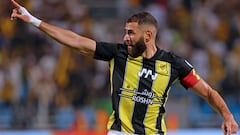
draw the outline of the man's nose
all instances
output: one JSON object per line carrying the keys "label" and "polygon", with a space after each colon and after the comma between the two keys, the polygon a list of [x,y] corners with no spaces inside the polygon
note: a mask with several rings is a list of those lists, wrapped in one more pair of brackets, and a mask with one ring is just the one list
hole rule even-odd
{"label": "man's nose", "polygon": [[130,38],[129,34],[125,34],[124,37],[124,41],[129,41],[130,39]]}

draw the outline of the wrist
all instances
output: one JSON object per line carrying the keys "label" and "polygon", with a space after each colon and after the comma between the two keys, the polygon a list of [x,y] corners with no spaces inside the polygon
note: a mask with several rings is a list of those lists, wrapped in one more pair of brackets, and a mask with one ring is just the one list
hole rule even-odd
{"label": "wrist", "polygon": [[30,19],[29,22],[31,24],[35,26],[35,27],[39,27],[42,21],[42,20],[39,19],[33,16],[32,16],[28,19]]}
{"label": "wrist", "polygon": [[24,15],[28,17],[28,23],[29,23],[35,26],[35,27],[39,27],[42,21],[39,19],[30,14],[24,7],[20,7],[19,10],[19,12],[23,15]]}
{"label": "wrist", "polygon": [[223,114],[223,119],[232,119],[233,117],[234,116],[230,113],[226,113],[228,114]]}

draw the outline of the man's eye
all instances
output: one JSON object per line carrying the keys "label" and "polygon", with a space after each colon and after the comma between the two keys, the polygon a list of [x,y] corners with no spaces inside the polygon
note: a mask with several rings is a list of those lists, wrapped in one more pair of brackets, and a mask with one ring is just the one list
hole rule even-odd
{"label": "man's eye", "polygon": [[132,33],[133,35],[133,31],[128,31],[127,34],[131,35]]}

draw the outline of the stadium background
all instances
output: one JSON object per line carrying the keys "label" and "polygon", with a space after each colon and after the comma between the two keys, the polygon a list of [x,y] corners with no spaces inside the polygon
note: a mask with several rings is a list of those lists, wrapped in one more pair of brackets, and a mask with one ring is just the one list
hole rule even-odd
{"label": "stadium background", "polygon": [[[97,134],[95,133],[104,134],[107,118],[111,111],[111,104],[109,99],[108,82],[108,72],[107,63],[96,61],[82,56],[67,48],[60,45],[42,33],[31,25],[27,25],[20,21],[10,21],[10,15],[13,8],[8,0],[0,0],[0,36],[0,135],[26,134],[45,135],[52,134],[56,135],[69,134]],[[160,26],[158,43],[159,47],[173,52],[184,57],[191,62],[201,76],[216,89],[224,98],[238,123],[240,123],[240,13],[240,0],[230,0],[226,1],[222,0],[17,0],[36,16],[50,23],[72,30],[77,33],[83,35],[93,38],[99,41],[122,42],[124,22],[130,14],[140,10],[145,10],[151,12],[158,20]],[[177,82],[171,90],[169,101],[167,105],[167,124],[170,135],[192,134],[191,132],[202,134],[220,134],[221,117],[212,110],[207,103],[189,91],[185,90]],[[61,130],[68,131],[63,133],[53,132]]]}

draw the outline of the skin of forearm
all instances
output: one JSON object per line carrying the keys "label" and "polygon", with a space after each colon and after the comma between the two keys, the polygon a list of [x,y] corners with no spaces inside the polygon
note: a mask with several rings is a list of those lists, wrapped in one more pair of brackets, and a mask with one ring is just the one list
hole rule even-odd
{"label": "skin of forearm", "polygon": [[211,105],[214,110],[220,113],[223,117],[224,118],[228,118],[226,117],[232,116],[226,104],[223,99],[216,90],[209,90],[208,95],[206,100],[207,100],[210,105]]}
{"label": "skin of forearm", "polygon": [[209,86],[205,81],[201,79],[192,89],[194,92],[208,102],[211,107],[217,112],[221,114],[224,119],[228,118],[228,117],[232,116],[231,113],[228,108],[225,102],[218,92]]}
{"label": "skin of forearm", "polygon": [[81,36],[69,30],[64,29],[44,22],[42,22],[39,28],[42,31],[55,40],[64,45],[72,48],[76,50],[80,53],[84,55],[91,56],[93,56],[93,52],[89,50],[94,49],[95,48],[91,48],[89,49],[89,45],[87,48],[87,42],[85,45],[85,42],[90,41],[95,42],[91,40]]}

